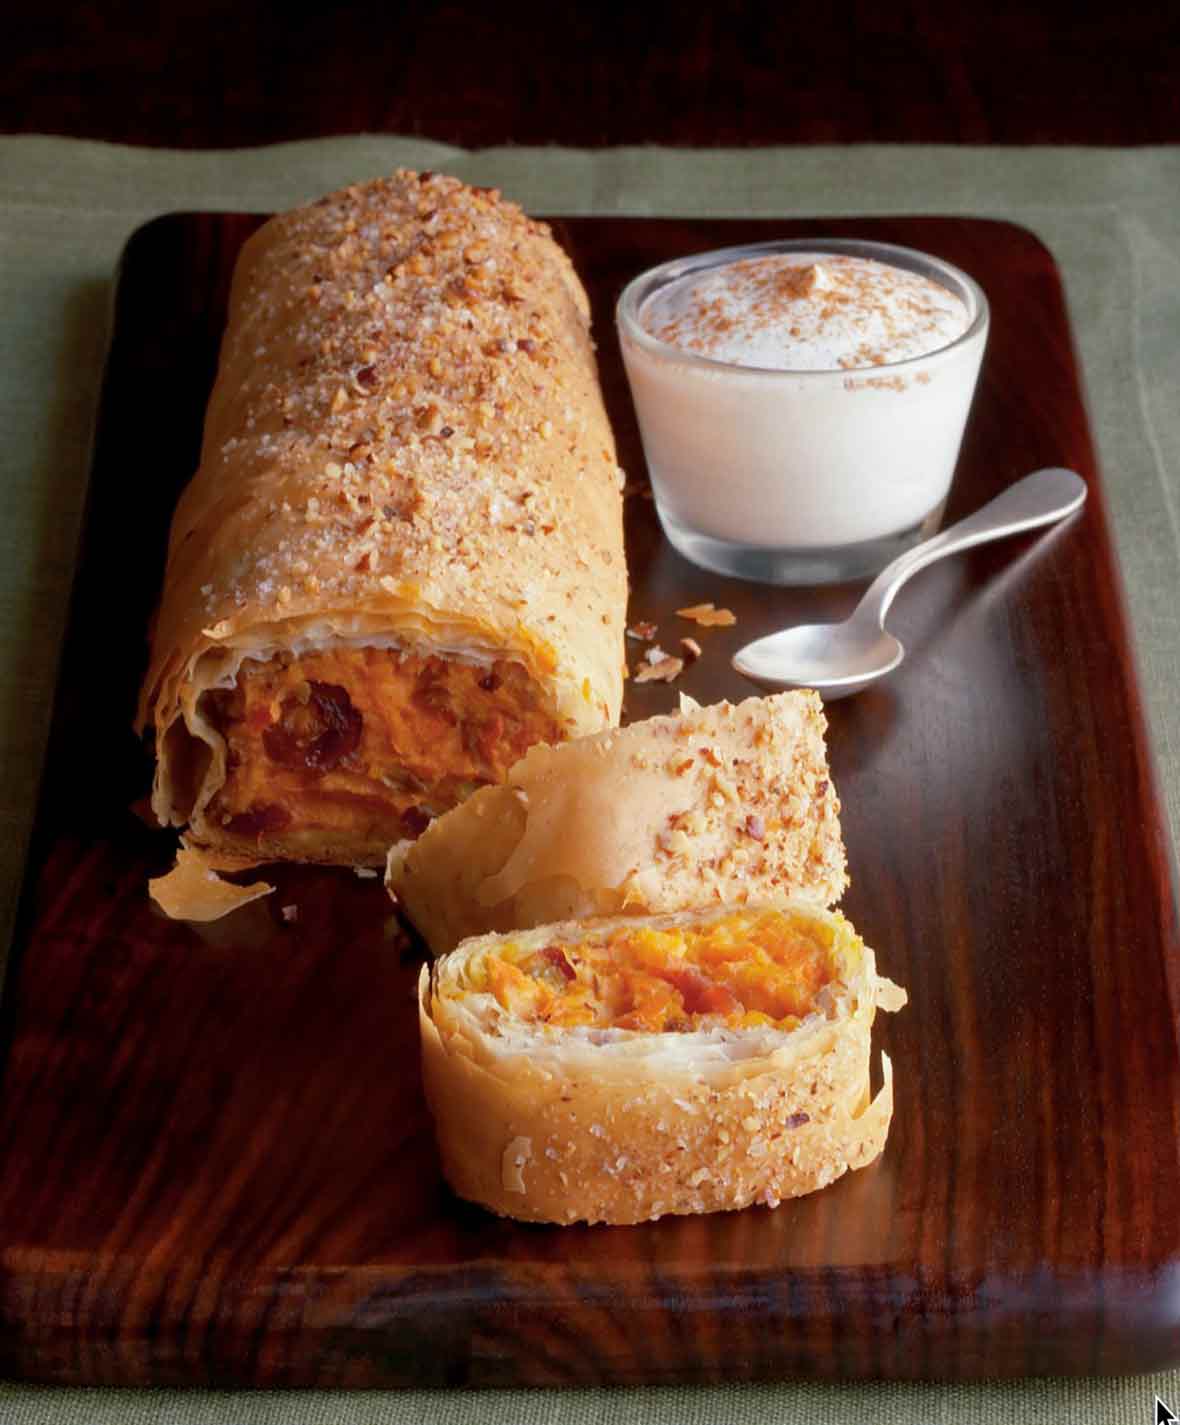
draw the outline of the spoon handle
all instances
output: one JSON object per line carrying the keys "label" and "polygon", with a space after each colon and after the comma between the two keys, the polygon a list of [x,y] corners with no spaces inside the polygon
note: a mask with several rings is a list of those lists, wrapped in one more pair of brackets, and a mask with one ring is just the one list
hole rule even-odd
{"label": "spoon handle", "polygon": [[874,611],[881,625],[896,593],[909,578],[933,562],[985,542],[1007,537],[1058,521],[1079,508],[1087,497],[1086,483],[1073,471],[1056,467],[1039,470],[1019,480],[968,517],[902,554],[884,569],[871,584],[857,607],[857,615]]}

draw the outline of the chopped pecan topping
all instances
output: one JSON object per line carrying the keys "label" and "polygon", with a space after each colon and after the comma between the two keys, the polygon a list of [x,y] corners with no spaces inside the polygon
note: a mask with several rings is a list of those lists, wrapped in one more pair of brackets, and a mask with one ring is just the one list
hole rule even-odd
{"label": "chopped pecan topping", "polygon": [[684,663],[682,659],[666,656],[653,663],[643,663],[634,673],[634,682],[639,683],[654,681],[672,682],[683,671]]}
{"label": "chopped pecan topping", "polygon": [[627,628],[626,632],[629,637],[641,641],[651,641],[655,636],[658,630],[657,626],[654,622],[646,621],[636,621],[633,625]]}
{"label": "chopped pecan topping", "polygon": [[716,608],[711,601],[676,610],[678,615],[691,620],[704,627],[721,626],[733,626],[736,622],[736,616],[727,608]]}

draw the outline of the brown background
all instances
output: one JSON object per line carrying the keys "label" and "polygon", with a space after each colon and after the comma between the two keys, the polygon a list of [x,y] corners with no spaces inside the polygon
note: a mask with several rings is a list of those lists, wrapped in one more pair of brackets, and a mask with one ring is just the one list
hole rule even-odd
{"label": "brown background", "polygon": [[1136,144],[1180,141],[1179,7],[1175,4],[988,6],[925,0],[796,5],[743,0],[720,4],[426,3],[267,4],[259,0],[175,0],[165,5],[52,3],[23,9],[0,69],[0,132],[43,132],[174,147],[228,147],[338,133],[395,131],[473,147],[510,143],[726,145],[883,142]]}

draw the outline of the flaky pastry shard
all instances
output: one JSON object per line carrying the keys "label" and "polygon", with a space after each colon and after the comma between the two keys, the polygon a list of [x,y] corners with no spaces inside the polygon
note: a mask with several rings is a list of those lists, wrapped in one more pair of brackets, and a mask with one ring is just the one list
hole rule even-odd
{"label": "flaky pastry shard", "polygon": [[626,582],[620,474],[597,380],[585,290],[548,229],[499,196],[438,175],[401,172],[271,219],[245,244],[235,271],[217,379],[208,407],[199,468],[177,507],[138,724],[155,730],[157,765],[152,807],[163,825],[187,826],[189,846],[247,857],[381,865],[389,845],[503,773],[529,746],[593,732],[617,722],[621,696]]}
{"label": "flaky pastry shard", "polygon": [[456,1193],[499,1214],[532,1221],[628,1224],[672,1214],[736,1209],[809,1193],[876,1158],[884,1147],[893,1108],[892,1070],[882,1054],[883,1085],[873,1097],[870,1087],[871,1030],[877,1009],[894,1010],[905,1004],[905,991],[876,973],[874,954],[841,915],[802,901],[542,927],[512,936],[480,936],[423,970],[419,988],[424,1084],[435,1122],[444,1173]]}
{"label": "flaky pastry shard", "polygon": [[194,922],[208,922],[220,919],[247,904],[271,893],[275,887],[261,880],[242,886],[224,879],[219,871],[250,868],[219,863],[205,854],[181,845],[175,865],[166,875],[148,881],[150,897],[169,918]]}
{"label": "flaky pastry shard", "polygon": [[682,712],[650,719],[555,747],[534,747],[509,771],[504,785],[483,790],[431,825],[417,841],[399,843],[390,852],[386,883],[437,955],[473,935],[600,915],[661,912],[789,895],[831,905],[848,885],[837,797],[827,766],[823,704],[815,692],[795,691],[701,708],[686,698]]}

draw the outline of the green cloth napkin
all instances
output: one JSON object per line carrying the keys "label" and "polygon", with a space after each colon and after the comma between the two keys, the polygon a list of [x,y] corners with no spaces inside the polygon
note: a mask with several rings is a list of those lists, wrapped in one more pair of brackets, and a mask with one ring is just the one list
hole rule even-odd
{"label": "green cloth napkin", "polygon": [[958,1385],[890,1383],[846,1385],[793,1384],[754,1386],[475,1392],[343,1392],[301,1393],[60,1390],[0,1385],[0,1419],[7,1425],[472,1425],[723,1425],[1004,1425],[1155,1425],[1155,1394],[1174,1405],[1180,1377],[1145,1377],[1133,1380],[1016,1382],[1004,1384]]}
{"label": "green cloth napkin", "polygon": [[[178,153],[41,137],[0,137],[0,691],[0,949],[6,948],[31,820],[76,547],[115,265],[128,234],[149,218],[174,209],[272,210],[403,165],[442,169],[474,182],[498,185],[533,213],[711,216],[958,214],[1010,219],[1031,228],[1052,250],[1062,270],[1126,586],[1145,698],[1174,839],[1180,824],[1180,191],[1180,148],[1108,149],[869,146],[720,150],[505,148],[471,152],[423,140],[368,135],[237,151]],[[519,1425],[730,1422],[826,1421],[1153,1422],[1155,1393],[1180,1413],[1180,1371],[1131,1380],[958,1386],[853,1384],[507,1393],[291,1394],[83,1391],[0,1385],[0,1420],[13,1425],[71,1422],[364,1425],[406,1421]]]}

